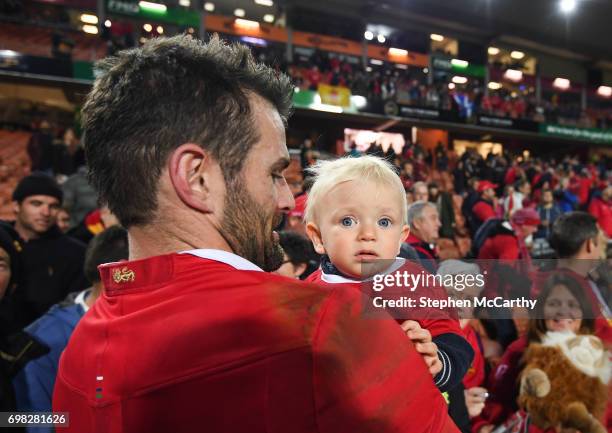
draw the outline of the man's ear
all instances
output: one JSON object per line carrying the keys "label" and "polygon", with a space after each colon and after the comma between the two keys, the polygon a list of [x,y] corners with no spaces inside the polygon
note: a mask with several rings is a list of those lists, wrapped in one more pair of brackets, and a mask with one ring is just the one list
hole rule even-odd
{"label": "man's ear", "polygon": [[297,266],[294,266],[294,274],[296,278],[298,278],[305,272],[307,268],[307,264],[306,263],[302,263]]}
{"label": "man's ear", "polygon": [[408,225],[404,225],[402,228],[399,240],[398,251],[398,253],[400,248],[401,250],[401,247],[402,243],[406,240],[410,233],[410,230]]}
{"label": "man's ear", "polygon": [[171,182],[178,196],[185,204],[194,209],[207,213],[213,212],[213,205],[210,192],[210,183],[211,167],[213,163],[210,156],[206,151],[196,144],[192,143],[187,143],[180,146],[172,152],[169,161],[169,174]]}
{"label": "man's ear", "polygon": [[13,211],[16,217],[20,212],[20,209],[21,207],[19,203],[20,202],[14,201],[12,203]]}
{"label": "man's ear", "polygon": [[319,229],[317,225],[313,222],[309,222],[306,226],[306,234],[313,244],[315,251],[319,254],[327,254],[323,244],[321,234]]}

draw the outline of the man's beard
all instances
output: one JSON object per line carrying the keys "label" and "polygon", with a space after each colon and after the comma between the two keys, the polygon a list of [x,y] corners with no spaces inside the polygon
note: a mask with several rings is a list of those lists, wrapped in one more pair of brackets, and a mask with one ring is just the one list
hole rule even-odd
{"label": "man's beard", "polygon": [[252,262],[267,272],[274,271],[281,266],[284,258],[282,249],[279,243],[272,234],[273,230],[282,220],[282,215],[268,212],[250,196],[242,179],[227,182],[227,192],[224,205],[224,212],[220,230],[222,235],[236,254]]}

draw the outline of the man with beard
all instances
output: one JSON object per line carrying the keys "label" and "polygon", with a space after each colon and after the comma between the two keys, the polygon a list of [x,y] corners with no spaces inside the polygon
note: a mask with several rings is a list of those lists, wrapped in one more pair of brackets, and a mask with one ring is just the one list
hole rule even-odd
{"label": "man with beard", "polygon": [[285,142],[285,125],[290,112],[293,87],[288,77],[254,61],[247,46],[227,46],[215,36],[207,44],[184,35],[150,40],[139,49],[125,51],[100,63],[100,73],[83,108],[84,138],[92,185],[129,233],[129,261],[100,266],[105,292],[81,320],[61,358],[54,393],[53,410],[71,414],[66,432],[248,432],[457,432],[421,356],[393,320],[367,320],[361,316],[365,303],[358,290],[319,288],[267,272],[279,268],[284,258],[273,229],[295,203],[282,172],[291,162]]}

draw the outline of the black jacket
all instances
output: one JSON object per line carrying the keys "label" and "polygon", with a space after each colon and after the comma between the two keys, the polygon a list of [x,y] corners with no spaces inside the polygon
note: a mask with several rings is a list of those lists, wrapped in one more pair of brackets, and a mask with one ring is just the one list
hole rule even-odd
{"label": "black jacket", "polygon": [[13,238],[21,247],[21,254],[23,274],[23,280],[19,282],[16,294],[22,309],[19,320],[23,323],[19,324],[25,326],[46,312],[52,305],[63,300],[69,293],[82,290],[89,286],[83,274],[83,266],[86,246],[82,243],[65,235],[55,226],[39,238],[25,242],[17,233],[11,224],[1,223]]}

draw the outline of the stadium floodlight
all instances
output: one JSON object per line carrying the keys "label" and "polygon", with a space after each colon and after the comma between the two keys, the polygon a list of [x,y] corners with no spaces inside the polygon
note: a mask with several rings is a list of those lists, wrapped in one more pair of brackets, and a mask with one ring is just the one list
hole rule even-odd
{"label": "stadium floodlight", "polygon": [[151,24],[147,23],[143,25],[143,29],[147,32],[151,32],[153,28]]}
{"label": "stadium floodlight", "polygon": [[525,53],[524,53],[520,51],[512,51],[510,55],[513,59],[520,60],[525,57]]}
{"label": "stadium floodlight", "polygon": [[380,34],[377,37],[378,42],[382,44],[383,43],[385,43],[386,39],[384,35]]}
{"label": "stadium floodlight", "polygon": [[562,89],[564,90],[569,89],[571,84],[569,79],[561,78],[556,78],[553,82],[553,86],[557,88]]}
{"label": "stadium floodlight", "polygon": [[612,87],[606,86],[599,86],[597,93],[601,96],[608,97],[612,97]]}
{"label": "stadium floodlight", "polygon": [[83,25],[82,29],[85,33],[92,34],[98,34],[98,30],[97,26],[93,25],[85,24],[87,25]]}
{"label": "stadium floodlight", "polygon": [[179,5],[185,7],[190,7],[191,3],[191,1],[189,0],[179,0]]}
{"label": "stadium floodlight", "polygon": [[215,4],[211,2],[206,2],[204,5],[204,9],[208,12],[214,12],[215,8]]}
{"label": "stadium floodlight", "polygon": [[498,90],[502,88],[502,87],[501,83],[497,82],[489,82],[488,84],[488,88],[492,90]]}
{"label": "stadium floodlight", "polygon": [[488,50],[488,54],[494,56],[498,54],[499,54],[500,50],[499,48],[495,47],[489,47]]}
{"label": "stadium floodlight", "polygon": [[254,0],[255,3],[262,6],[272,7],[274,4],[273,0]]}
{"label": "stadium floodlight", "polygon": [[367,40],[373,40],[374,36],[373,32],[369,31],[365,31],[364,34],[364,38]]}
{"label": "stadium floodlight", "polygon": [[161,26],[157,26],[157,28],[156,29],[158,34],[163,34],[164,32],[164,28]]}
{"label": "stadium floodlight", "polygon": [[389,55],[394,56],[403,57],[408,56],[408,51],[403,49],[395,48],[394,49],[393,47],[388,50]]}
{"label": "stadium floodlight", "polygon": [[456,67],[462,68],[466,68],[469,66],[469,62],[464,60],[456,59],[452,59],[451,62],[452,65]]}
{"label": "stadium floodlight", "polygon": [[466,84],[468,80],[467,77],[459,76],[453,76],[452,78],[452,82],[458,84]]}
{"label": "stadium floodlight", "polygon": [[110,28],[112,25],[111,21],[107,19],[104,24],[106,26],[104,27]]}
{"label": "stadium floodlight", "polygon": [[163,4],[155,3],[141,0],[138,4],[140,8],[147,10],[151,12],[163,13],[167,12],[167,6]]}
{"label": "stadium floodlight", "polygon": [[250,20],[245,19],[237,18],[234,23],[235,26],[244,30],[258,30],[260,26],[258,22]]}
{"label": "stadium floodlight", "polygon": [[452,90],[456,88],[454,87],[456,87],[454,83],[449,83],[448,86],[449,89]]}
{"label": "stadium floodlight", "polygon": [[441,42],[444,40],[444,36],[439,34],[430,34],[430,39],[434,41]]}
{"label": "stadium floodlight", "polygon": [[245,15],[245,10],[241,8],[238,8],[234,10],[234,15],[238,17],[243,18]]}
{"label": "stadium floodlight", "polygon": [[372,59],[371,58],[370,63],[378,66],[381,66],[385,63],[381,60],[377,59]]}
{"label": "stadium floodlight", "polygon": [[507,79],[513,81],[521,81],[523,77],[523,73],[519,70],[509,69],[505,71],[504,77]]}
{"label": "stadium floodlight", "polygon": [[566,14],[572,13],[575,9],[577,4],[576,0],[560,0],[559,6],[561,11]]}
{"label": "stadium floodlight", "polygon": [[265,14],[263,17],[264,22],[271,23],[273,23],[275,18],[274,15],[270,14]]}
{"label": "stadium floodlight", "polygon": [[402,64],[398,64],[400,63],[396,64],[395,65],[396,68],[404,70],[408,70],[409,69],[408,65]]}
{"label": "stadium floodlight", "polygon": [[81,22],[88,24],[97,25],[98,23],[98,18],[96,15],[88,14],[82,14],[80,17]]}

